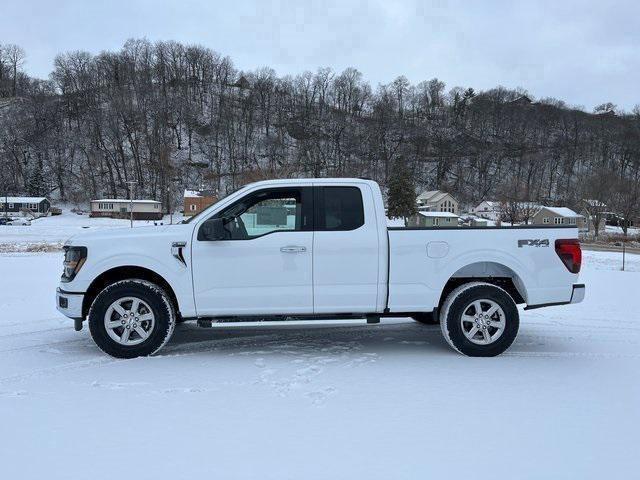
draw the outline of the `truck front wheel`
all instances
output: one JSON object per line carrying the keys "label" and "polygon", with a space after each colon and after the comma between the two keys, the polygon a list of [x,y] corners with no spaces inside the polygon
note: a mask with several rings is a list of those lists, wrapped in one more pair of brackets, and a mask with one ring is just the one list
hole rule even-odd
{"label": "truck front wheel", "polygon": [[176,322],[176,314],[172,301],[164,290],[153,283],[139,279],[128,279],[113,283],[100,292],[92,304],[88,316],[90,331],[93,340],[102,351],[117,358],[131,358],[154,354],[164,346],[172,336]]}
{"label": "truck front wheel", "polygon": [[449,294],[442,306],[440,315],[441,329],[446,340],[453,349],[467,356],[484,357],[496,356],[505,351],[513,343],[519,328],[519,316],[516,304],[510,295],[503,289],[491,284],[480,282],[473,282],[459,286]]}

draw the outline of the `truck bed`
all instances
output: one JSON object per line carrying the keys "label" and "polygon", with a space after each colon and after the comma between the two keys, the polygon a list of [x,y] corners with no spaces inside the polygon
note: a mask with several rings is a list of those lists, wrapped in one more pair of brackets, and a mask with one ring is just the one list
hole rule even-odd
{"label": "truck bed", "polygon": [[429,311],[437,307],[441,295],[451,278],[485,278],[510,279],[526,304],[531,305],[570,302],[577,275],[569,272],[555,251],[555,241],[561,239],[578,239],[578,229],[574,226],[524,226],[504,227],[389,227],[389,284],[388,305],[389,311]]}

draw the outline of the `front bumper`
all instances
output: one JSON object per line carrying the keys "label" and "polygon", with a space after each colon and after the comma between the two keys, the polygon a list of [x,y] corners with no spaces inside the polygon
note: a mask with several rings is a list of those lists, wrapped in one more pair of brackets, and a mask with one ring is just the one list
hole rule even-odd
{"label": "front bumper", "polygon": [[67,317],[74,319],[83,319],[82,308],[84,296],[84,293],[67,292],[57,287],[56,294],[56,304],[57,310]]}

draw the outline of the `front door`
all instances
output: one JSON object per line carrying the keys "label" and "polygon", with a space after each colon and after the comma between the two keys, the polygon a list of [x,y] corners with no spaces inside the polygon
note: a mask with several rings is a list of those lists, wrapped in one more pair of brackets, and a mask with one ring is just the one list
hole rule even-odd
{"label": "front door", "polygon": [[197,231],[194,235],[192,251],[192,266],[195,302],[198,316],[272,314],[313,314],[312,256],[313,252],[312,207],[312,187],[263,188],[249,193],[214,216],[222,219],[228,234],[225,240],[209,241],[197,240]]}

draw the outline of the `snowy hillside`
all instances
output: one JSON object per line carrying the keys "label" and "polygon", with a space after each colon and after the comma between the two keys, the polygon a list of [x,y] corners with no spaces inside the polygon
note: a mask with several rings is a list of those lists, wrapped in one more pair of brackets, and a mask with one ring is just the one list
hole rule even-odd
{"label": "snowy hillside", "polygon": [[640,425],[640,315],[631,306],[640,288],[640,256],[628,256],[628,272],[619,271],[618,254],[586,252],[583,279],[589,291],[583,304],[522,312],[521,333],[505,355],[494,358],[466,358],[450,352],[437,328],[394,318],[372,327],[357,321],[336,326],[317,322],[310,325],[236,326],[201,329],[191,324],[181,325],[161,356],[124,361],[104,356],[91,341],[88,331],[73,332],[72,322],[55,312],[54,293],[61,268],[61,254],[0,254],[0,407],[3,433],[0,438],[4,478],[249,478],[270,479],[508,478],[521,479],[560,478],[630,478],[639,469],[637,432]]}

